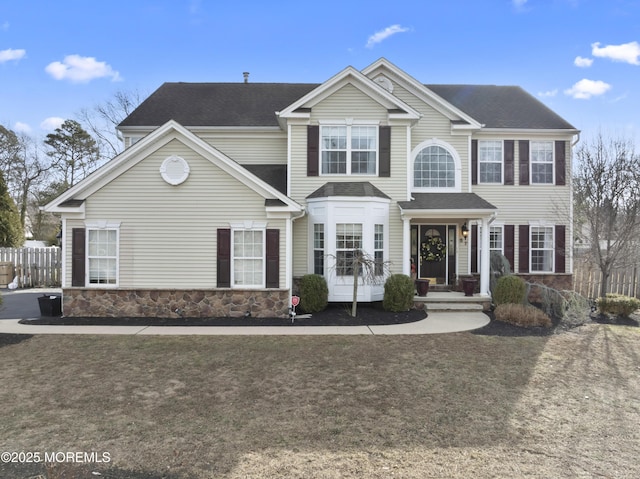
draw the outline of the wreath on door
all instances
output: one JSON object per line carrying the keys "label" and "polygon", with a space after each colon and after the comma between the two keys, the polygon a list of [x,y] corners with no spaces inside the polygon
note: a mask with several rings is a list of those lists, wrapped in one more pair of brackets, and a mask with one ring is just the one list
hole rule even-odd
{"label": "wreath on door", "polygon": [[423,261],[438,262],[442,261],[446,255],[446,245],[439,236],[430,236],[422,243],[421,250],[421,258]]}

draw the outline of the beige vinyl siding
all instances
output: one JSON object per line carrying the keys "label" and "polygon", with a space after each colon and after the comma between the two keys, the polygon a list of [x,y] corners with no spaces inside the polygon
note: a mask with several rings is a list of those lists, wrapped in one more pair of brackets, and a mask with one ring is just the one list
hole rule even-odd
{"label": "beige vinyl siding", "polygon": [[233,160],[241,164],[286,164],[287,158],[287,140],[285,131],[277,130],[266,132],[235,132],[231,131],[198,133],[201,138]]}
{"label": "beige vinyl siding", "polygon": [[[516,225],[515,232],[515,264],[516,272],[519,265],[518,252],[519,230],[516,226],[541,221],[556,224],[566,225],[566,258],[570,257],[572,244],[570,237],[571,192],[570,188],[571,154],[571,138],[564,138],[566,147],[565,154],[566,161],[565,170],[566,186],[532,184],[528,185],[519,185],[519,155],[518,140],[544,140],[555,141],[559,138],[547,137],[530,137],[507,135],[499,136],[495,135],[487,136],[478,136],[478,140],[487,139],[514,140],[514,179],[515,185],[473,185],[472,191],[498,208],[498,214],[495,220],[497,224],[509,224]],[[566,265],[568,271],[570,264],[568,259]]]}
{"label": "beige vinyl siding", "polygon": [[[230,228],[230,222],[253,221],[267,222],[267,228],[281,229],[280,253],[280,283],[284,284],[285,259],[284,220],[267,220],[263,198],[207,160],[188,149],[180,141],[175,140],[134,166],[86,200],[86,221],[106,220],[120,223],[120,265],[119,286],[125,288],[216,288],[216,228]],[[172,186],[164,182],[159,173],[160,164],[171,154],[183,157],[190,164],[190,176],[182,185]],[[68,227],[67,235],[69,248],[71,231]],[[67,283],[71,281],[69,271]]]}
{"label": "beige vinyl siding", "polygon": [[[353,181],[370,182],[392,199],[390,205],[389,231],[385,233],[385,240],[388,245],[391,268],[394,273],[402,272],[402,234],[403,226],[396,201],[407,200],[407,128],[403,126],[391,126],[391,177],[384,177],[361,175],[323,175],[312,177],[307,177],[307,124],[290,126],[291,134],[291,165],[290,169],[291,181],[291,198],[306,206],[306,197],[328,182]],[[387,109],[351,85],[347,85],[312,108],[311,123],[316,124],[320,122],[353,119],[353,124],[357,126],[358,120],[376,121],[380,124],[387,124]],[[294,222],[293,276],[299,276],[312,272],[309,261],[310,255],[309,247],[310,243],[308,218],[305,217]],[[332,237],[324,241],[336,241]]]}

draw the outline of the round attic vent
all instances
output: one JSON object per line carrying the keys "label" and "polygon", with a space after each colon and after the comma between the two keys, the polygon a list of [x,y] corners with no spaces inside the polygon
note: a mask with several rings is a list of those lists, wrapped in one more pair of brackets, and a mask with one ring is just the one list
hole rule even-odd
{"label": "round attic vent", "polygon": [[160,173],[164,181],[171,185],[178,185],[184,182],[188,178],[190,170],[188,163],[183,158],[173,155],[164,160],[160,168]]}
{"label": "round attic vent", "polygon": [[383,88],[389,92],[393,92],[393,85],[390,79],[383,75],[379,75],[373,80],[377,83]]}

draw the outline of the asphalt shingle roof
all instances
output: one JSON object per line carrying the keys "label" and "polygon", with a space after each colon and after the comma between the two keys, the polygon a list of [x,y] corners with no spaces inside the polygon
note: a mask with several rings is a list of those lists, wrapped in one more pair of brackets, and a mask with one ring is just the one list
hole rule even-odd
{"label": "asphalt shingle roof", "polygon": [[[159,126],[172,119],[187,127],[204,126],[279,126],[275,112],[282,110],[316,88],[320,84],[276,83],[165,83],[149,97],[119,125],[124,126]],[[520,87],[487,85],[425,85],[430,90],[488,128],[541,129],[575,129],[573,126]]]}
{"label": "asphalt shingle roof", "polygon": [[369,182],[330,182],[325,184],[314,192],[307,196],[307,199],[312,198],[318,198],[338,196],[355,197],[374,197],[390,199],[388,196]]}
{"label": "asphalt shingle roof", "polygon": [[497,208],[493,205],[474,193],[412,193],[414,199],[410,201],[402,201],[397,203],[402,209],[407,210],[413,209],[418,210],[426,210],[430,209],[437,210],[454,210],[458,209],[463,210],[488,210]]}

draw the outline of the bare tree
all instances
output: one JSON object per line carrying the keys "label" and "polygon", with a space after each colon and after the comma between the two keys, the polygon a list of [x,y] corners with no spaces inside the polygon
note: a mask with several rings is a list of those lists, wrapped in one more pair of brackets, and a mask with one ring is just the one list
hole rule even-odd
{"label": "bare tree", "polygon": [[115,92],[112,98],[101,104],[96,105],[92,108],[83,108],[78,115],[79,120],[98,142],[101,152],[102,158],[112,158],[119,154],[124,148],[123,141],[118,135],[116,128],[142,101],[146,95],[141,94],[138,90],[126,91],[120,90]]}
{"label": "bare tree", "polygon": [[584,144],[576,150],[576,166],[574,178],[574,201],[575,205],[576,233],[585,235],[583,241],[589,248],[588,253],[590,258],[600,269],[603,279],[600,292],[601,297],[606,295],[611,274],[614,269],[625,266],[636,259],[640,226],[640,157],[635,153],[633,143],[629,140],[604,138],[601,132],[590,142]]}

